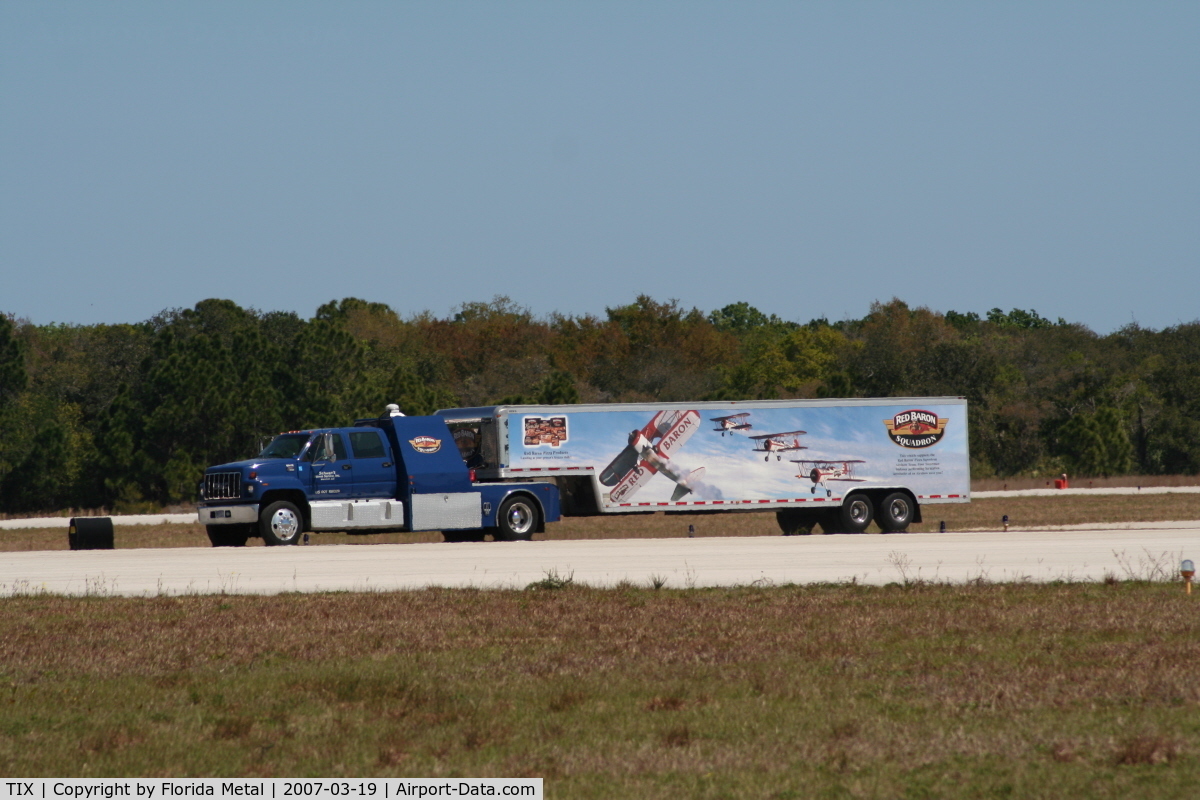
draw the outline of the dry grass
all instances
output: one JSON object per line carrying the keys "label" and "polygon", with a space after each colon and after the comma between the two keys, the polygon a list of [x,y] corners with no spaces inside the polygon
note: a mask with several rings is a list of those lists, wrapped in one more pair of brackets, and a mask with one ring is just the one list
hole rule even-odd
{"label": "dry grass", "polygon": [[[159,525],[114,525],[114,548],[121,549],[191,547],[211,547],[204,526],[197,524],[163,524]],[[0,551],[65,550],[69,549],[68,536],[65,528],[46,529],[33,528],[29,529],[0,530]],[[350,535],[342,533],[310,534],[310,544],[350,544],[440,542],[444,540],[439,532],[418,532],[363,535]],[[261,539],[250,539],[246,546],[263,546]]]}
{"label": "dry grass", "polygon": [[1200,520],[1200,493],[1179,493],[1163,495],[1069,495],[1046,497],[1020,497],[975,499],[968,504],[923,506],[924,523],[910,527],[913,532],[930,532],[938,530],[939,521],[946,521],[948,530],[1003,530],[1003,516],[1008,515],[1012,528],[1050,527],[1094,523],[1102,524]]}
{"label": "dry grass", "polygon": [[261,597],[107,598],[20,597],[0,600],[0,771],[7,775],[544,776],[547,797],[1167,797],[1191,794],[1200,741],[1200,623],[1195,600],[1164,584],[1115,583],[1078,585],[859,586],[677,590],[568,588],[535,592],[449,591]]}
{"label": "dry grass", "polygon": [[[1097,488],[1172,487],[1185,487],[1200,486],[1200,475],[1130,475],[1109,477],[1069,477],[1069,486],[1074,489]],[[971,480],[971,492],[1053,488],[1054,479],[1061,476],[1057,475],[1039,478],[992,478]]]}
{"label": "dry grass", "polygon": [[[1002,516],[1008,514],[1012,528],[1047,527],[1088,523],[1124,523],[1200,520],[1200,493],[1164,495],[1075,495],[982,499],[966,504],[924,505],[924,523],[911,526],[911,532],[934,532],[944,520],[948,531],[1003,529]],[[571,518],[547,526],[546,533],[534,536],[538,539],[674,538],[687,536],[690,525],[698,536],[772,536],[781,534],[773,513],[755,513],[676,515],[658,514]],[[167,547],[209,547],[203,525],[194,525],[116,526],[114,533],[116,549]],[[66,529],[0,530],[0,551],[68,549]],[[439,532],[419,532],[360,535],[326,533],[310,535],[312,545],[435,542],[442,540]],[[261,546],[261,540],[252,539],[249,546]]]}

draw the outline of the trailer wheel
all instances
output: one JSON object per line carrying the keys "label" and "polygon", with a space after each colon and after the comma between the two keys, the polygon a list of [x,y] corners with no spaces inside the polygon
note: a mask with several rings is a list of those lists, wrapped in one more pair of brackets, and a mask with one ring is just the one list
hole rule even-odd
{"label": "trailer wheel", "polygon": [[518,495],[505,500],[500,507],[497,518],[497,524],[498,538],[505,541],[529,541],[538,525],[539,519],[539,511],[535,503],[527,497]]}
{"label": "trailer wheel", "polygon": [[212,525],[206,526],[207,534],[213,547],[241,547],[245,546],[254,526],[250,524],[236,524],[234,525]]}
{"label": "trailer wheel", "polygon": [[887,496],[876,513],[876,522],[884,532],[903,532],[908,527],[914,516],[914,507],[912,499],[906,494],[902,492],[896,492]]}
{"label": "trailer wheel", "polygon": [[842,506],[830,516],[837,533],[862,533],[870,524],[874,515],[874,508],[870,499],[866,494],[858,493],[851,493],[843,502]]}
{"label": "trailer wheel", "polygon": [[301,513],[295,505],[287,501],[279,501],[269,505],[261,512],[259,523],[260,532],[265,544],[269,546],[293,545],[298,543],[303,529],[303,518]]}

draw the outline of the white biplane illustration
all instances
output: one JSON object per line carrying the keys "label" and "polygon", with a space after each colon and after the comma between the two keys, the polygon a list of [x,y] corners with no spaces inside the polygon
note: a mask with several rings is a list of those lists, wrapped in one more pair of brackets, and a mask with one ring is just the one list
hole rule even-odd
{"label": "white biplane illustration", "polygon": [[712,430],[720,432],[723,437],[726,433],[743,432],[752,428],[751,424],[745,421],[751,414],[747,412],[733,415],[710,418],[710,421],[718,423],[718,426]]}
{"label": "white biplane illustration", "polygon": [[609,495],[612,502],[620,502],[629,498],[655,474],[661,473],[677,484],[670,500],[675,501],[693,491],[692,483],[703,475],[704,467],[685,473],[670,460],[701,425],[701,416],[694,410],[682,411],[659,411],[642,429],[630,432],[627,445],[601,473],[599,479],[602,484],[613,487]]}
{"label": "white biplane illustration", "polygon": [[764,461],[768,461],[771,453],[776,453],[777,460],[781,460],[782,453],[807,449],[806,446],[801,445],[798,437],[807,433],[802,430],[798,430],[769,434],[759,435],[748,437],[754,440],[754,448],[755,452],[765,453]]}
{"label": "white biplane illustration", "polygon": [[850,459],[844,460],[792,460],[800,466],[801,473],[796,476],[801,479],[811,480],[813,484],[811,488],[812,493],[816,494],[818,488],[824,489],[827,497],[832,496],[832,490],[827,486],[827,481],[858,482],[865,482],[864,478],[857,478],[853,476],[853,465],[866,463],[862,460]]}

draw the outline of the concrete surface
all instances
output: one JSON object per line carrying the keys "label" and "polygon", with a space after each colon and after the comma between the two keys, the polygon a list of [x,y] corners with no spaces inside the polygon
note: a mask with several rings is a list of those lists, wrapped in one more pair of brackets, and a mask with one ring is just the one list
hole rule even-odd
{"label": "concrete surface", "polygon": [[270,594],[283,592],[378,591],[444,586],[512,589],[555,575],[595,586],[610,586],[622,581],[645,585],[658,578],[675,588],[734,585],[839,582],[882,584],[916,579],[957,582],[981,579],[994,582],[1076,580],[1177,577],[1181,558],[1200,560],[1200,523],[1180,523],[1128,528],[958,533],[552,541],[513,543],[302,546],[271,548],[185,548],[95,551],[42,551],[5,553],[0,560],[0,596],[41,592],[78,595]]}

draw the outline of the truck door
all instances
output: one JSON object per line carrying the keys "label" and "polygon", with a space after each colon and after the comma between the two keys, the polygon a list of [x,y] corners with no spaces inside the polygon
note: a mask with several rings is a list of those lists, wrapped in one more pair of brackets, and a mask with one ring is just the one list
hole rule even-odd
{"label": "truck door", "polygon": [[347,498],[352,496],[354,476],[352,464],[349,458],[342,433],[335,431],[330,434],[334,443],[333,453],[327,452],[324,432],[320,433],[309,449],[312,459],[312,496],[314,500],[324,499]]}
{"label": "truck door", "polygon": [[353,489],[353,496],[359,498],[382,497],[394,498],[396,494],[397,480],[397,470],[381,431],[371,428],[366,428],[349,432],[352,457]]}

